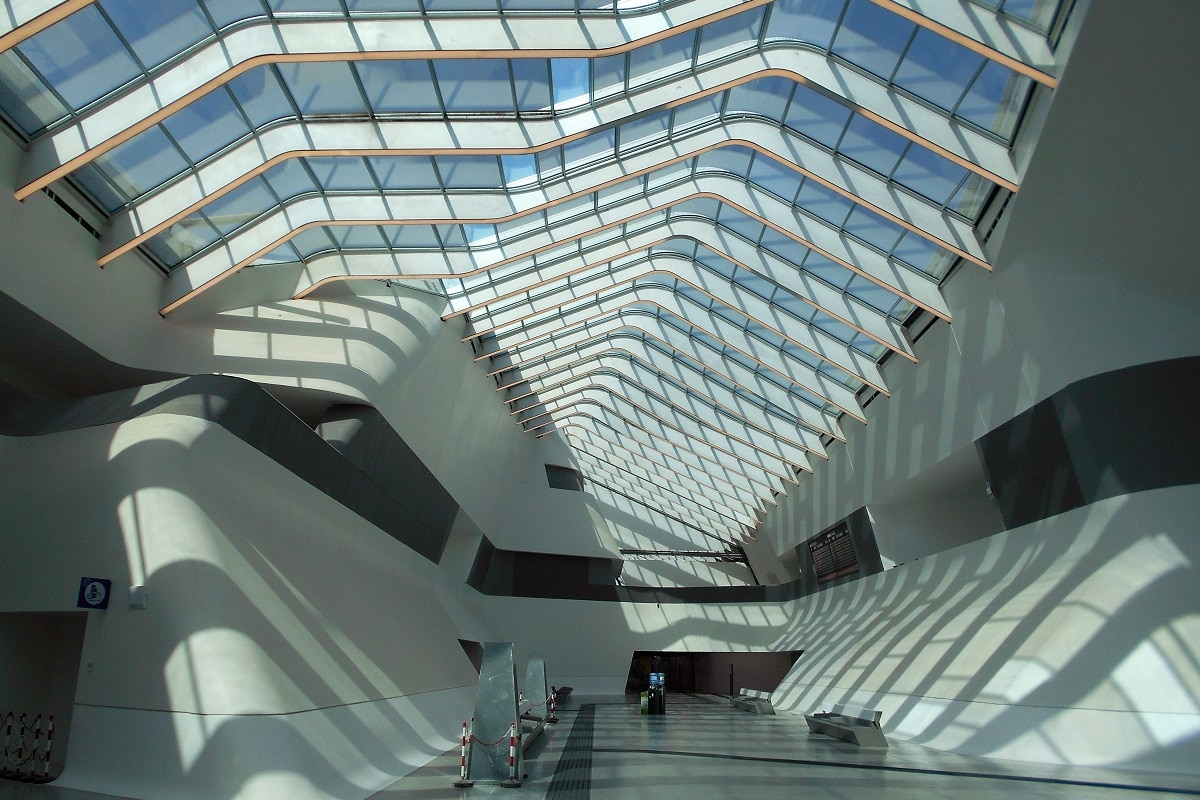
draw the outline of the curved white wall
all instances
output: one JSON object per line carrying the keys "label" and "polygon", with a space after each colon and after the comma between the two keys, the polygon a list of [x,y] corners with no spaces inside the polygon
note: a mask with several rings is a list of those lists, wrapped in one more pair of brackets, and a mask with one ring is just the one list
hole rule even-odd
{"label": "curved white wall", "polygon": [[888,736],[967,754],[1053,763],[1114,766],[1200,774],[1200,593],[1200,541],[1195,534],[1195,509],[1200,506],[1200,487],[1186,486],[1115,497],[799,600],[786,644],[805,651],[772,698],[778,708],[807,713],[841,703],[880,709]]}

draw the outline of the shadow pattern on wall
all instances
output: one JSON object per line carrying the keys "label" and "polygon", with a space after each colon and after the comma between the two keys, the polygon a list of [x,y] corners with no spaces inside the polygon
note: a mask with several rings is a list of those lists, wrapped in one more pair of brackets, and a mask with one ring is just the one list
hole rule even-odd
{"label": "shadow pattern on wall", "polygon": [[1007,528],[1011,529],[1108,498],[1156,488],[1200,483],[1200,419],[1195,412],[1195,398],[1200,395],[1200,356],[1143,364],[1090,377],[1068,386],[980,438],[976,443],[991,490]]}
{"label": "shadow pattern on wall", "polygon": [[170,414],[195,417],[215,423],[355,513],[434,563],[439,561],[459,507],[376,410],[361,406],[333,406],[321,426],[333,440],[324,439],[254,382],[227,376],[201,375],[69,401],[43,401],[0,382],[0,434],[11,436],[35,436],[106,425],[156,414]]}

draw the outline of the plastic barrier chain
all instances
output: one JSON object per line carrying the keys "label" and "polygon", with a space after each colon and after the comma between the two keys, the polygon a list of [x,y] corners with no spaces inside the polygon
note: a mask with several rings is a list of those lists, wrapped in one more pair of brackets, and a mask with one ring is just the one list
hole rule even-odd
{"label": "plastic barrier chain", "polygon": [[478,738],[473,733],[467,722],[464,722],[462,727],[460,765],[460,784],[469,785],[467,778],[467,766],[468,744],[473,742],[485,747],[494,747],[502,744],[506,737],[509,741],[509,759],[510,779],[515,779],[515,754],[516,738],[515,725],[511,723],[505,734],[494,742],[488,742]]}
{"label": "plastic barrier chain", "polygon": [[[558,721],[556,714],[556,693],[552,691],[545,700],[538,702],[529,702],[529,712],[540,706],[548,706],[548,714],[545,720],[548,723],[554,723]],[[519,698],[522,703],[526,702],[523,693]]]}
{"label": "plastic barrier chain", "polygon": [[[27,713],[6,712],[3,716],[4,740],[2,757],[0,761],[0,778],[29,782],[45,782],[49,780],[49,767],[54,731],[54,716],[49,715],[44,730],[42,714],[35,715],[32,726],[26,724]],[[27,741],[28,734],[32,734],[32,742]]]}

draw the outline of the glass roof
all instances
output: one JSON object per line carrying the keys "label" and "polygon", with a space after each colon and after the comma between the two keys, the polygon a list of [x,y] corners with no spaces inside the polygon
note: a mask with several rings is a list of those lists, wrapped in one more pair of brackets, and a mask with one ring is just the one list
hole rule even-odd
{"label": "glass roof", "polygon": [[971,14],[942,12],[961,0],[931,0],[913,14],[886,0],[221,0],[94,0],[55,23],[17,26],[0,56],[0,119],[30,145],[18,197],[66,180],[108,218],[99,261],[144,258],[161,268],[166,316],[233,271],[305,263],[297,300],[329,281],[375,279],[422,289],[439,285],[448,322],[463,318],[474,357],[497,382],[517,424],[535,436],[562,436],[597,480],[634,486],[645,501],[684,510],[720,534],[746,535],[767,503],[864,418],[865,400],[887,390],[880,364],[893,357],[915,362],[908,326],[917,318],[949,317],[938,287],[954,267],[989,268],[978,227],[988,210],[1018,189],[1010,148],[1033,92],[1053,90],[1053,39],[1064,12],[1049,0],[970,0]]}

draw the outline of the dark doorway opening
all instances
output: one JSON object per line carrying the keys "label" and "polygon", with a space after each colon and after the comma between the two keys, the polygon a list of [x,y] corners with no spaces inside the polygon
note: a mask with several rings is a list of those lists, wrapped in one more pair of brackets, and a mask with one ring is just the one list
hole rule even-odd
{"label": "dark doorway opening", "polygon": [[751,652],[735,652],[635,651],[632,656],[625,691],[629,694],[637,694],[646,690],[654,656],[661,658],[668,692],[690,693],[727,694],[746,688],[774,691],[800,655],[801,651]]}

